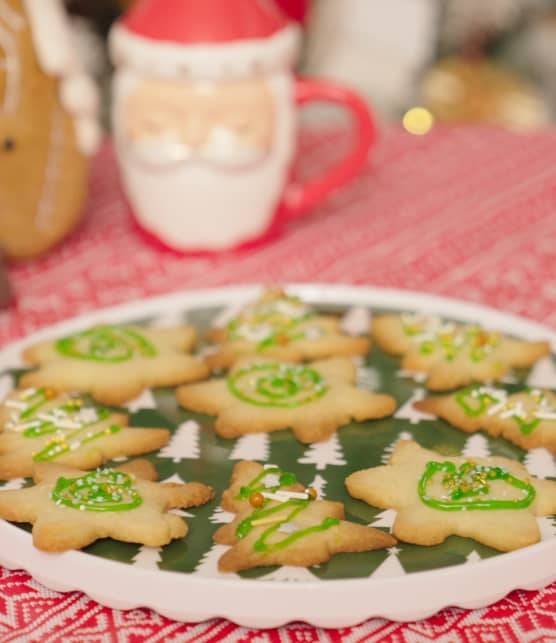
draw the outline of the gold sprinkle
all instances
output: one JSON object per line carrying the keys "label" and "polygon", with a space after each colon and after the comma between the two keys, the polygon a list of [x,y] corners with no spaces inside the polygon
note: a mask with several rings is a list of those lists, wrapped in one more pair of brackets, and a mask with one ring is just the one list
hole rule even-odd
{"label": "gold sprinkle", "polygon": [[403,118],[403,125],[407,132],[414,135],[424,135],[430,132],[434,125],[435,120],[433,114],[427,109],[423,107],[414,107],[406,112]]}

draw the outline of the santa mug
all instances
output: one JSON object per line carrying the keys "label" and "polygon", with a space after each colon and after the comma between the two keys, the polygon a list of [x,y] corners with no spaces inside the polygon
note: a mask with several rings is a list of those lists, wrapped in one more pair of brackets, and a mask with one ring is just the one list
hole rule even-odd
{"label": "santa mug", "polygon": [[[305,214],[357,174],[365,163],[376,133],[367,104],[350,90],[329,82],[295,78],[293,69],[299,50],[299,27],[285,17],[273,0],[138,0],[111,32],[111,51],[116,70],[114,82],[113,131],[124,185],[133,212],[140,227],[168,247],[180,251],[219,251],[249,244],[264,237],[284,221]],[[292,182],[292,169],[297,147],[297,107],[312,101],[329,101],[344,107],[353,115],[355,147],[323,175],[303,183]]]}

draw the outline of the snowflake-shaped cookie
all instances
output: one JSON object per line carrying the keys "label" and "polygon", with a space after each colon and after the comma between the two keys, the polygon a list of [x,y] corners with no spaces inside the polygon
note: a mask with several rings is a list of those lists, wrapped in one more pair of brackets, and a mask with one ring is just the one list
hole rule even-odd
{"label": "snowflake-shaped cookie", "polygon": [[28,348],[23,352],[24,361],[39,368],[25,374],[21,381],[22,387],[51,387],[58,390],[88,392],[102,404],[118,405],[135,398],[147,387],[172,386],[201,379],[208,375],[208,369],[203,363],[186,353],[191,350],[195,341],[196,333],[191,327],[167,328],[145,328],[129,325],[99,325],[79,333],[53,341],[48,341]]}
{"label": "snowflake-shaped cookie", "polygon": [[34,462],[55,462],[84,469],[92,469],[116,457],[137,455],[153,451],[167,444],[170,435],[168,430],[160,428],[128,428],[128,414],[112,412],[105,408],[86,404],[78,394],[57,393],[50,388],[15,390],[0,407],[0,480],[31,476]]}
{"label": "snowflake-shaped cookie", "polygon": [[550,352],[549,342],[529,342],[508,337],[500,333],[487,330],[479,325],[462,325],[444,321],[438,317],[415,314],[375,316],[372,323],[372,335],[380,348],[389,353],[402,356],[401,370],[416,374],[427,374],[427,388],[439,391],[453,389],[475,382],[497,382],[512,368],[527,368],[532,366],[536,361]]}
{"label": "snowflake-shaped cookie", "polygon": [[402,441],[395,447],[388,465],[355,472],[345,480],[350,495],[381,509],[396,509],[398,513],[393,528],[393,535],[403,541],[426,546],[440,544],[450,535],[468,537],[498,550],[508,552],[540,541],[540,533],[536,517],[556,514],[556,482],[533,478],[519,462],[500,457],[477,458],[447,457],[423,448],[411,441]]}
{"label": "snowflake-shaped cookie", "polygon": [[257,300],[247,305],[223,328],[214,328],[209,331],[209,338],[219,345],[206,358],[207,364],[213,368],[229,368],[242,357],[250,355],[257,355],[276,358],[285,361],[298,362],[336,356],[347,356],[366,355],[370,349],[370,341],[368,337],[354,337],[342,333],[339,319],[329,315],[318,315],[306,304],[296,297],[288,295],[281,291],[268,291]]}
{"label": "snowflake-shaped cookie", "polygon": [[232,547],[219,559],[219,571],[224,572],[235,572],[260,566],[287,565],[309,567],[326,562],[335,554],[345,552],[361,552],[393,546],[396,541],[389,535],[377,529],[345,521],[343,503],[318,500],[314,489],[306,489],[298,483],[294,474],[284,472],[274,465],[262,466],[254,462],[240,462],[235,466],[230,487],[223,495],[222,508],[237,514],[233,522],[219,528],[213,537],[216,543]]}
{"label": "snowflake-shaped cookie", "polygon": [[45,551],[56,552],[82,548],[99,539],[107,538],[154,547],[160,547],[187,534],[187,526],[183,519],[168,511],[177,508],[185,508],[205,504],[213,497],[211,488],[199,483],[179,484],[153,482],[157,473],[147,461],[127,464],[117,469],[106,468],[88,472],[49,463],[36,465],[34,472],[35,486],[17,490],[0,491],[0,518],[16,522],[33,524],[33,541],[36,547]]}
{"label": "snowflake-shaped cookie", "polygon": [[432,397],[418,401],[413,405],[420,410],[441,417],[457,428],[467,432],[483,430],[493,436],[501,436],[524,449],[543,447],[556,454],[556,393],[547,390],[535,389],[527,389],[511,394],[504,389],[483,385],[474,385],[449,395]]}
{"label": "snowflake-shaped cookie", "polygon": [[346,358],[335,358],[302,365],[262,359],[251,358],[240,362],[231,371],[228,377],[180,387],[177,392],[177,399],[182,406],[193,411],[218,416],[215,425],[216,432],[224,438],[234,438],[251,433],[262,433],[291,428],[296,438],[305,444],[327,439],[341,426],[353,420],[360,421],[390,416],[397,405],[392,397],[359,389],[355,386],[356,370],[351,360]]}

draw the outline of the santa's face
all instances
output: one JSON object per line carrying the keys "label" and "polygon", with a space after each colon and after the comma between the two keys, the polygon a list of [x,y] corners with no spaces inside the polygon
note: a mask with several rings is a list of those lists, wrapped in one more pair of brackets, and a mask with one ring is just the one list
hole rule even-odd
{"label": "santa's face", "polygon": [[170,166],[178,164],[210,164],[217,170],[226,171],[242,169],[264,161],[272,151],[275,115],[273,97],[267,85],[259,81],[249,80],[238,82],[208,83],[177,82],[164,80],[143,80],[126,100],[126,135],[128,142],[128,153],[138,161],[155,166]]}
{"label": "santa's face", "polygon": [[212,82],[146,79],[121,71],[116,76],[114,121],[118,152],[126,188],[135,213],[141,225],[176,249],[221,249],[233,246],[262,234],[270,223],[283,192],[294,150],[294,110],[292,98],[292,80],[290,74],[277,74],[268,78]]}

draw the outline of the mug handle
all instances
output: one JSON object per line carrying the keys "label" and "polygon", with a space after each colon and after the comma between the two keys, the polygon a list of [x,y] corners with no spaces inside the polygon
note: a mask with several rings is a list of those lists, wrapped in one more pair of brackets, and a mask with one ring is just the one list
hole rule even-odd
{"label": "mug handle", "polygon": [[335,164],[322,176],[302,184],[293,182],[286,188],[282,206],[284,214],[289,218],[296,218],[305,214],[323,201],[334,191],[348,182],[356,176],[366,163],[369,151],[376,140],[376,126],[370,110],[366,102],[354,92],[342,86],[326,81],[312,79],[296,78],[295,98],[296,104],[300,106],[314,101],[335,103],[347,109],[352,114],[355,145],[347,157]]}

